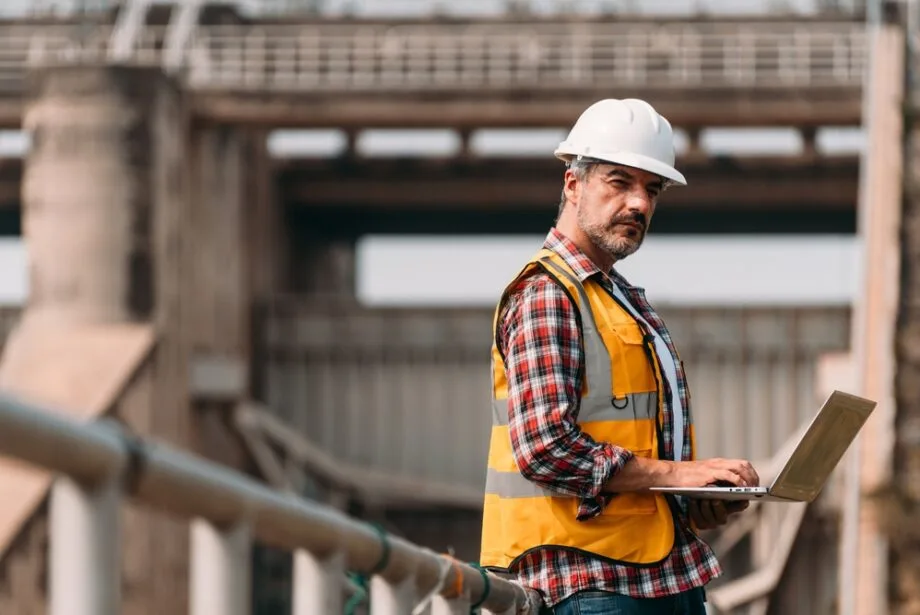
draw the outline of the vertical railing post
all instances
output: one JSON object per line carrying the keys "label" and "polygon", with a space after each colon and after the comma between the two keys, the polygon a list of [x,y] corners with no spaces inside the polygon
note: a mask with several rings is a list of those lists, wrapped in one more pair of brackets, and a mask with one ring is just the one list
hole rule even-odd
{"label": "vertical railing post", "polygon": [[196,518],[191,523],[191,604],[190,615],[248,615],[250,604],[250,546],[250,527],[245,522],[223,532],[203,519]]}
{"label": "vertical railing post", "polygon": [[431,615],[468,615],[470,612],[470,603],[469,599],[464,597],[448,599],[442,596],[436,596],[432,599],[431,606]]}
{"label": "vertical railing post", "polygon": [[120,493],[116,482],[112,480],[94,488],[85,488],[67,476],[61,476],[55,480],[51,494],[50,509],[50,615],[115,615],[121,611],[120,523],[119,516]]}
{"label": "vertical railing post", "polygon": [[410,577],[397,584],[392,583],[379,576],[374,576],[371,581],[370,588],[370,601],[371,607],[370,612],[374,615],[403,615],[411,613],[417,598],[414,578]]}
{"label": "vertical railing post", "polygon": [[336,554],[322,560],[305,550],[299,549],[294,552],[293,593],[293,604],[292,615],[314,615],[320,613],[328,613],[333,614],[342,612],[342,584],[345,572],[344,561],[344,554]]}

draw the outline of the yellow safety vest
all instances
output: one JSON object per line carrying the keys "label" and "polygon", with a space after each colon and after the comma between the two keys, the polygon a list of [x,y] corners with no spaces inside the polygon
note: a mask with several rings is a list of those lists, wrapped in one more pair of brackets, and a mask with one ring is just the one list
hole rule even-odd
{"label": "yellow safety vest", "polygon": [[[675,533],[674,514],[667,497],[649,492],[623,492],[615,495],[600,515],[585,521],[575,520],[579,499],[549,491],[521,476],[513,455],[508,426],[508,389],[503,358],[493,340],[492,353],[492,396],[493,414],[482,531],[481,565],[506,569],[529,551],[544,546],[561,547],[585,552],[620,563],[639,566],[656,564],[665,559],[673,548]],[[582,284],[558,253],[543,248],[515,278],[515,282],[539,266],[562,286],[580,311],[585,360],[584,379],[577,422],[580,428],[595,440],[613,443],[631,450],[638,457],[659,458],[658,427],[664,399],[660,392],[661,369],[650,337],[646,337],[635,318],[592,278]],[[496,328],[504,296],[495,313]],[[675,434],[679,446],[680,434]]]}

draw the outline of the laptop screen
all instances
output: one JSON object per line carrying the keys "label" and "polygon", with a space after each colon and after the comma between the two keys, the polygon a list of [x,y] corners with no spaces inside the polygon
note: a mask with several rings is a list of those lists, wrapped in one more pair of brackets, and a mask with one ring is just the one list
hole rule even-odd
{"label": "laptop screen", "polygon": [[771,487],[771,495],[809,502],[814,500],[875,407],[876,402],[838,391],[833,391],[807,430],[793,453]]}

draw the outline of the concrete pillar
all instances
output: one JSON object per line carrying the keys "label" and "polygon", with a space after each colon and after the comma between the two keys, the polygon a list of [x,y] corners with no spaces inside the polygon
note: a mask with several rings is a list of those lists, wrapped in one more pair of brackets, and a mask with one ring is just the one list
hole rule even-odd
{"label": "concrete pillar", "polygon": [[63,68],[33,74],[31,96],[23,124],[33,137],[23,179],[23,229],[28,241],[31,266],[28,317],[75,323],[113,323],[148,319],[152,311],[151,232],[150,221],[153,150],[151,118],[158,99],[156,92],[162,85],[155,72],[142,70]]}
{"label": "concrete pillar", "polygon": [[460,145],[458,154],[458,158],[465,160],[471,160],[474,156],[471,147],[472,130],[468,128],[464,128],[457,131],[457,134],[460,141]]}
{"label": "concrete pillar", "polygon": [[692,127],[685,130],[687,138],[687,148],[684,157],[687,158],[701,158],[705,156],[701,143],[701,135],[702,129],[698,127]]}
{"label": "concrete pillar", "polygon": [[305,232],[296,236],[293,241],[291,263],[293,285],[296,292],[318,298],[351,301],[355,296],[356,240],[347,237],[337,238],[324,238],[315,234]]}
{"label": "concrete pillar", "polygon": [[[24,315],[5,348],[0,373],[1,387],[87,420],[111,413],[123,418],[133,431],[184,447],[189,441],[188,346],[179,329],[181,264],[180,253],[184,230],[182,217],[187,199],[186,146],[188,123],[182,92],[156,70],[106,66],[57,66],[31,72],[23,126],[33,134],[23,178],[23,232],[30,260],[30,294]],[[128,504],[123,511],[122,572],[124,586],[120,614],[139,615],[187,610],[187,524]],[[4,466],[0,472],[0,493],[9,514],[0,519],[0,577],[25,558],[21,550],[36,547],[15,539],[45,514],[40,505],[50,485],[49,476]],[[17,582],[2,599],[17,612],[36,612],[40,607],[23,589],[29,582]],[[46,571],[37,567],[29,571],[38,586]]]}
{"label": "concrete pillar", "polygon": [[[24,124],[34,137],[24,176],[24,233],[30,256],[30,298],[23,318],[4,352],[0,384],[89,418],[116,413],[135,431],[240,468],[243,461],[242,449],[227,427],[226,414],[249,391],[252,348],[252,301],[274,291],[278,259],[269,251],[278,228],[264,133],[191,120],[182,91],[158,70],[115,66],[78,66],[40,69],[32,74]],[[125,509],[123,545],[123,615],[146,615],[188,612],[188,522],[129,506]],[[30,476],[12,482],[30,482],[29,498],[18,498],[3,488],[13,470],[1,469],[0,497],[23,509],[0,521],[0,554],[36,515],[48,479]],[[16,612],[29,612],[37,606],[0,592],[0,604],[16,604]],[[44,572],[35,568],[36,584]],[[0,558],[0,576],[6,578]]]}
{"label": "concrete pillar", "polygon": [[818,154],[816,139],[817,128],[813,127],[804,127],[800,129],[802,141],[803,150],[803,156],[809,158],[816,158]]}
{"label": "concrete pillar", "polygon": [[345,139],[345,146],[341,154],[341,157],[346,160],[355,160],[360,157],[357,148],[357,140],[359,135],[359,131],[354,129],[348,129],[344,131]]}
{"label": "concrete pillar", "polygon": [[[896,433],[905,433],[903,398],[895,399],[896,387],[903,383],[904,365],[897,362],[897,343],[911,340],[909,316],[898,313],[899,301],[909,297],[905,284],[912,283],[910,268],[901,271],[901,241],[910,236],[902,234],[902,181],[904,169],[903,134],[905,46],[903,30],[895,26],[883,26],[872,34],[870,61],[866,84],[867,98],[865,120],[868,150],[861,164],[859,211],[859,230],[863,246],[863,277],[854,307],[851,342],[856,380],[851,386],[854,391],[877,401],[878,405],[847,455],[840,563],[839,602],[841,615],[892,612],[889,590],[898,579],[890,568],[892,560],[891,545],[884,531],[885,507],[871,496],[895,480],[893,457],[897,442]],[[902,537],[894,536],[895,555],[900,544],[911,544]]]}

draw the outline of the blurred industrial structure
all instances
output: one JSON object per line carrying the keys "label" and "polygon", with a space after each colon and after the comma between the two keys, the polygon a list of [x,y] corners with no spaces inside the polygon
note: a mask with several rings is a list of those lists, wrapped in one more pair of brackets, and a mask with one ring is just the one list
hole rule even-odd
{"label": "blurred industrial structure", "polygon": [[[477,558],[486,451],[490,310],[481,308],[384,308],[364,306],[355,295],[355,245],[368,234],[542,234],[553,221],[562,169],[550,156],[480,156],[469,145],[481,129],[565,128],[589,102],[609,96],[646,98],[687,136],[679,161],[691,187],[667,193],[652,232],[663,235],[728,233],[861,235],[864,273],[855,305],[671,305],[662,310],[688,366],[702,455],[753,457],[768,477],[774,460],[832,387],[864,393],[882,402],[846,474],[842,466],[815,506],[757,507],[712,538],[729,573],[713,587],[711,606],[738,613],[885,613],[910,600],[909,559],[890,559],[881,516],[867,490],[905,479],[906,455],[893,436],[920,407],[904,370],[915,353],[903,343],[894,359],[895,326],[912,327],[910,310],[898,315],[899,298],[918,285],[909,266],[918,225],[901,225],[903,151],[910,125],[901,121],[909,53],[907,4],[890,2],[868,25],[861,2],[763,3],[747,14],[717,15],[716,2],[691,4],[681,15],[652,15],[647,2],[492,3],[493,15],[452,14],[458,3],[428,3],[430,14],[375,14],[369,3],[275,0],[261,4],[202,2],[36,2],[26,14],[0,20],[0,127],[29,132],[27,156],[0,158],[0,233],[25,237],[30,267],[28,303],[4,312],[0,387],[83,419],[115,415],[141,436],[157,438],[366,519],[414,542],[470,560]],[[0,613],[44,613],[49,476],[4,460],[0,476]],[[188,605],[189,546],[185,522],[129,506],[125,518],[123,614],[182,613]],[[378,129],[449,129],[459,145],[449,157],[366,158],[354,147],[364,131]],[[794,128],[803,146],[793,155],[716,156],[701,146],[701,134],[716,127]],[[253,613],[290,610],[291,557],[282,551],[257,546],[253,553]],[[336,156],[271,156],[267,146],[273,130],[334,127],[347,144]],[[822,130],[861,126],[866,131],[867,155],[830,155],[817,145]]]}

